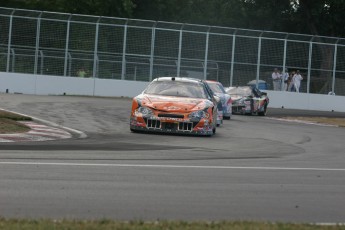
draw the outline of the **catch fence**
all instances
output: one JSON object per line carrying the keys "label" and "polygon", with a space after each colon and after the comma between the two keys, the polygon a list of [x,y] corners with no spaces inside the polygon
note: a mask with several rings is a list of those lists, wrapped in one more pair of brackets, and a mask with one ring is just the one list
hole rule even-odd
{"label": "catch fence", "polygon": [[[299,69],[304,79],[301,88],[301,92],[323,94],[331,92],[337,95],[345,95],[345,39],[338,38],[255,30],[154,21],[130,19],[92,16],[5,8],[0,8],[0,71],[9,72],[61,76],[66,77],[77,77],[83,75],[94,78],[131,80],[138,81],[150,81],[156,77],[167,76],[178,76],[217,80],[221,82],[226,86],[245,85],[251,80],[265,80],[269,89],[273,89],[271,75],[274,68],[279,68],[283,73],[287,68],[290,73]],[[85,74],[80,74],[82,68]]]}

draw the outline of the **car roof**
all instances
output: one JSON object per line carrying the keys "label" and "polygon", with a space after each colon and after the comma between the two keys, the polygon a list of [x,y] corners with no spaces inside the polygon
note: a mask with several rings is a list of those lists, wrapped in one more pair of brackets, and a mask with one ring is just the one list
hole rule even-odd
{"label": "car roof", "polygon": [[193,78],[183,77],[177,77],[173,76],[171,77],[159,77],[154,79],[153,81],[174,81],[185,82],[189,82],[198,83],[203,82],[202,80]]}
{"label": "car roof", "polygon": [[241,89],[245,88],[249,88],[252,89],[252,87],[250,86],[237,86],[233,87],[227,87],[227,89],[232,90],[230,89],[241,88],[239,89],[243,88]]}
{"label": "car roof", "polygon": [[205,80],[205,82],[210,83],[218,83],[216,84],[221,83],[215,80]]}

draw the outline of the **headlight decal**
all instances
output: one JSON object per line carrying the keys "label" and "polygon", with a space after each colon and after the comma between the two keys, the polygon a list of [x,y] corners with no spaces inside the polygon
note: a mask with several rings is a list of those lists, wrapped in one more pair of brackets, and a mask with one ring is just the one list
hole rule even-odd
{"label": "headlight decal", "polygon": [[136,111],[136,113],[140,113],[143,117],[151,117],[153,115],[153,111],[149,108],[145,107],[139,107]]}
{"label": "headlight decal", "polygon": [[197,119],[199,120],[203,118],[208,118],[209,116],[209,115],[205,110],[208,110],[206,109],[204,110],[194,111],[195,112],[190,113],[188,117],[191,119]]}

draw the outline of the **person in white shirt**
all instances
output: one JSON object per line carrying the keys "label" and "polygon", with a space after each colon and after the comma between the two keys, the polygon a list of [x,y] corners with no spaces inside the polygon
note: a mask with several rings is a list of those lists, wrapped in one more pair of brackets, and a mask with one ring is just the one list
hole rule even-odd
{"label": "person in white shirt", "polygon": [[300,89],[301,82],[303,79],[303,77],[301,75],[299,70],[297,70],[295,75],[293,77],[292,81],[294,85],[294,87],[296,92],[299,93],[299,89]]}
{"label": "person in white shirt", "polygon": [[281,82],[282,84],[281,87],[282,85],[281,90],[283,91],[287,91],[288,87],[288,83],[289,75],[288,70],[286,67],[285,72],[282,73],[281,78]]}
{"label": "person in white shirt", "polygon": [[275,68],[273,73],[272,74],[273,86],[273,90],[276,91],[280,91],[281,87],[281,75],[278,70],[279,69]]}

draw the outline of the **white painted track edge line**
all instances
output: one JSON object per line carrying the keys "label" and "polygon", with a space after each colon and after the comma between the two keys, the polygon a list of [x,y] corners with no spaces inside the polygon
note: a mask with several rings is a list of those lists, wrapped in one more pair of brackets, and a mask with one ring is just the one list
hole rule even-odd
{"label": "white painted track edge line", "polygon": [[220,166],[186,165],[165,165],[143,164],[125,164],[93,163],[78,163],[46,162],[30,162],[8,161],[0,161],[0,165],[36,165],[59,166],[74,166],[97,167],[126,167],[149,168],[174,168],[207,169],[233,169],[256,170],[273,170],[296,171],[344,171],[345,173],[345,168],[310,168],[294,167],[296,168],[290,167],[262,167],[240,166]]}

